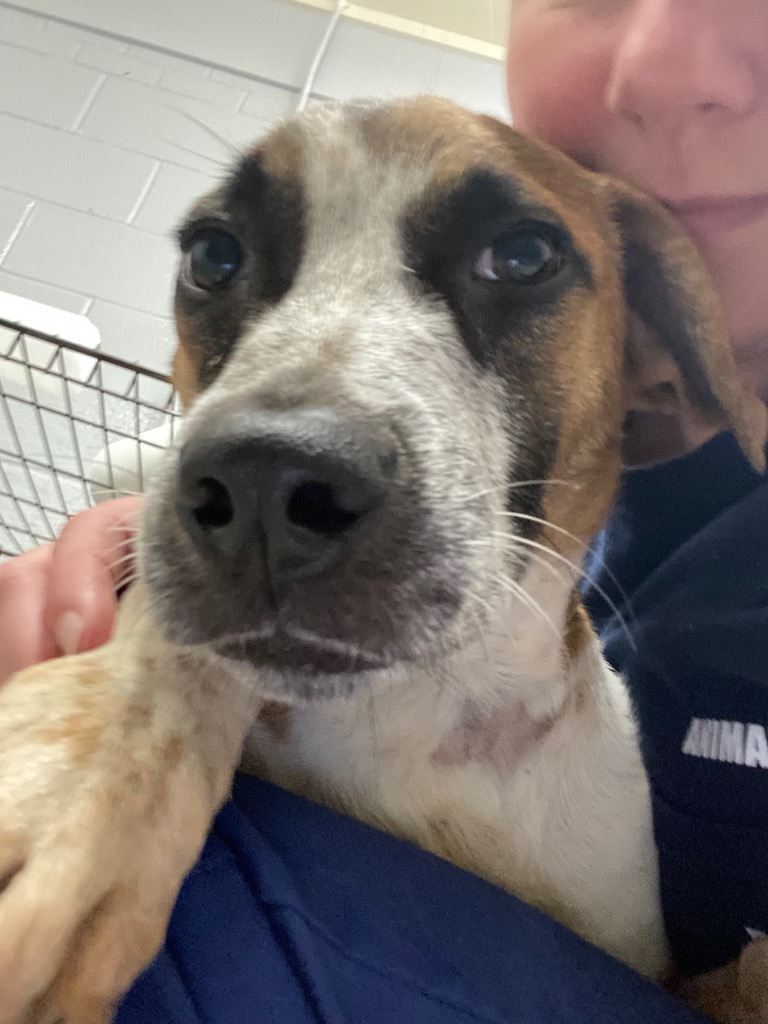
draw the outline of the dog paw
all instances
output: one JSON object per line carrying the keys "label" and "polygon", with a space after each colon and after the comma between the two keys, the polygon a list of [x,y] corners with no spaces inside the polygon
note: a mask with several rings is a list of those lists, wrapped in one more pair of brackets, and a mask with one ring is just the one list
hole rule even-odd
{"label": "dog paw", "polygon": [[768,1024],[768,937],[762,937],[751,942],[744,950],[739,961],[738,970],[739,978],[738,983],[740,999],[751,1010],[756,1024]]}
{"label": "dog paw", "polygon": [[762,938],[751,942],[744,950],[738,960],[710,973],[681,982],[676,988],[676,993],[687,1002],[720,1024],[768,1024],[768,939]]}
{"label": "dog paw", "polygon": [[184,735],[173,706],[153,699],[151,690],[136,691],[105,647],[99,652],[49,662],[17,675],[0,690],[0,1024],[108,1024],[122,995],[159,950],[179,887],[199,853],[218,801],[211,794],[211,778],[194,754],[189,731]]}

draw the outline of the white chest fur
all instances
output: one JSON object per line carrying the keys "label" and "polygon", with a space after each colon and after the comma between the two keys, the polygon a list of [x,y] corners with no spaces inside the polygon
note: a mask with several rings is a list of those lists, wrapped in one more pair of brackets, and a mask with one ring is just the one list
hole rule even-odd
{"label": "white chest fur", "polygon": [[[606,664],[594,638],[563,668],[562,652],[547,633],[517,618],[519,634],[488,636],[482,649],[468,650],[429,674],[420,671],[357,693],[353,698],[291,708],[281,729],[257,724],[246,743],[245,768],[263,777],[408,840],[482,876],[543,909],[591,941],[651,977],[661,977],[668,961],[659,906],[656,851],[653,842],[648,790],[625,686]],[[525,674],[514,668],[525,663]]]}

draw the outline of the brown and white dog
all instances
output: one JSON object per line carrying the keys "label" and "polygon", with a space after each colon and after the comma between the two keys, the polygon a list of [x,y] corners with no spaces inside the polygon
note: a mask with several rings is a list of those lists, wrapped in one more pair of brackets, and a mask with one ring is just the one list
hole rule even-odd
{"label": "brown and white dog", "polygon": [[[436,852],[536,904],[611,953],[655,979],[668,971],[646,782],[627,691],[605,661],[574,588],[585,545],[603,524],[617,484],[626,411],[656,407],[678,414],[685,429],[713,432],[728,425],[756,464],[762,466],[766,410],[738,385],[722,317],[696,252],[665,212],[631,188],[594,173],[494,122],[436,99],[321,106],[280,126],[236,165],[219,189],[198,204],[180,232],[175,379],[188,410],[182,437],[150,491],[140,537],[140,578],[125,600],[115,640],[97,652],[47,664],[15,677],[0,694],[0,1023],[108,1022],[115,1002],[161,943],[172,904],[243,755],[246,768]],[[732,985],[724,1015],[749,1014]]]}

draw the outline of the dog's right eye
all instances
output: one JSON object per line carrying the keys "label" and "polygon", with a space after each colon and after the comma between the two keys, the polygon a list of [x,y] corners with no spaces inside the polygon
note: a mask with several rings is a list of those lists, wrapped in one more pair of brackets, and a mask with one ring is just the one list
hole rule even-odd
{"label": "dog's right eye", "polygon": [[227,286],[234,278],[242,266],[243,258],[243,251],[239,241],[229,232],[221,228],[211,226],[199,230],[192,238],[187,245],[186,257],[189,277],[198,288],[209,291]]}

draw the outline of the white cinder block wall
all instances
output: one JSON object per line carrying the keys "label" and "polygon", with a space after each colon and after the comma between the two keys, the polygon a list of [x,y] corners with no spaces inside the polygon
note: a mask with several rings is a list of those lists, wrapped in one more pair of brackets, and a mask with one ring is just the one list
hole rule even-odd
{"label": "white cinder block wall", "polygon": [[[157,0],[79,0],[42,0],[10,5],[0,0],[0,289],[89,316],[100,327],[103,350],[157,369],[167,369],[173,345],[170,302],[175,253],[171,232],[190,202],[215,180],[232,147],[243,146],[293,108],[330,15],[286,0],[248,0],[250,23],[261,26],[251,39],[244,39],[238,25],[222,24],[223,0],[184,0],[182,20],[168,24],[176,4]],[[447,95],[478,109],[504,116],[502,67],[497,62],[342,20],[316,80],[315,96],[335,98],[425,92]],[[130,9],[131,28],[122,15]]]}

